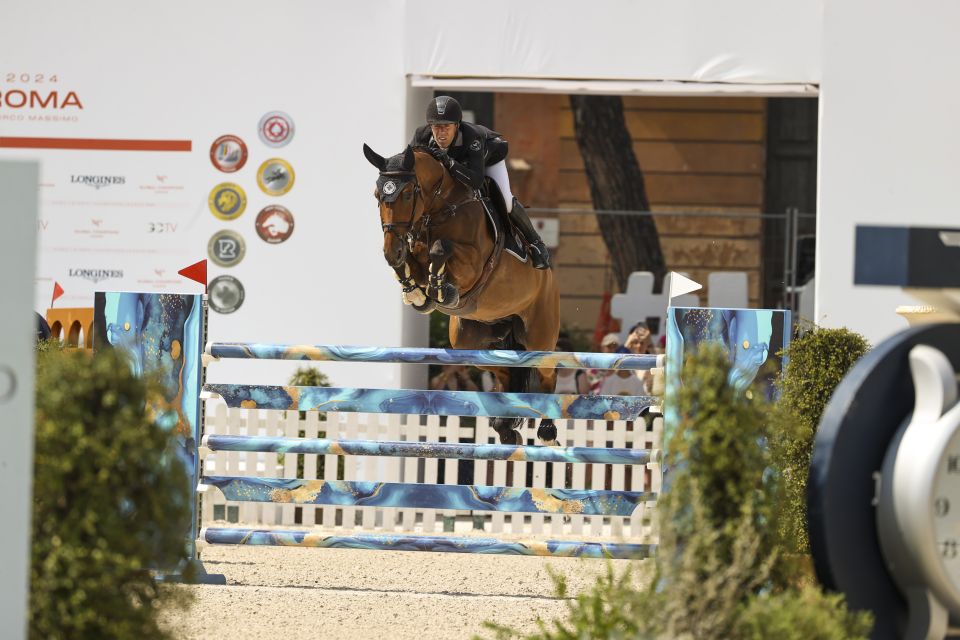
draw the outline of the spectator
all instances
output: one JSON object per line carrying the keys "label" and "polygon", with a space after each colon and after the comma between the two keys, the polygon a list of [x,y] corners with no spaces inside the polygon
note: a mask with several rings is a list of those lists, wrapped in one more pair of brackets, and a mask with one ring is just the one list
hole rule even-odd
{"label": "spectator", "polygon": [[[649,395],[652,384],[652,377],[650,371],[638,371],[624,370],[612,372],[603,379],[598,392],[602,395]],[[647,324],[643,322],[639,322],[632,326],[622,347],[616,349],[616,353],[641,354],[649,354],[654,352],[651,333]]]}
{"label": "spectator", "polygon": [[[587,372],[582,369],[558,368],[554,392],[566,394],[576,394],[581,395],[590,393],[590,385],[587,376]],[[567,335],[562,331],[557,343],[557,350],[563,352],[569,352],[574,350],[573,344]]]}
{"label": "spectator", "polygon": [[[595,395],[599,394],[601,386],[605,378],[609,376],[614,371],[598,369],[589,369],[588,374],[590,393]],[[603,353],[615,353],[619,352],[620,344],[620,340],[617,333],[607,333],[600,342],[600,351]]]}
{"label": "spectator", "polygon": [[653,353],[652,336],[648,325],[644,322],[637,322],[630,330],[625,341],[623,353],[646,354]]}

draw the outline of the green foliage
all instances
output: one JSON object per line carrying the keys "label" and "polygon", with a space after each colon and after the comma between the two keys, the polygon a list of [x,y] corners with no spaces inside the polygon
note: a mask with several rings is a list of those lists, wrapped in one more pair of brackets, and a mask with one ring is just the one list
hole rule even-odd
{"label": "green foliage", "polygon": [[[540,632],[529,637],[555,640],[579,640],[585,638],[637,638],[656,637],[646,635],[644,621],[653,609],[650,594],[635,588],[633,584],[634,570],[633,565],[618,575],[612,564],[608,563],[606,573],[598,577],[593,587],[589,590],[577,595],[574,601],[568,604],[569,620],[554,620],[549,626],[541,620],[537,620]],[[489,622],[484,625],[493,632],[498,640],[504,640],[517,637],[517,632],[511,628]],[[563,598],[569,597],[564,576],[552,573],[558,597]]]}
{"label": "green foliage", "polygon": [[[666,489],[658,505],[660,537],[656,558],[656,577],[647,588],[637,589],[627,577],[616,578],[611,569],[594,587],[571,603],[567,620],[539,624],[539,632],[528,637],[546,640],[570,640],[583,638],[700,639],[748,640],[772,638],[831,640],[864,638],[872,626],[870,613],[849,611],[840,595],[825,595],[818,587],[798,581],[796,571],[805,565],[784,544],[779,532],[783,487],[774,451],[768,444],[778,424],[770,419],[774,409],[765,403],[762,393],[736,393],[727,383],[730,365],[725,352],[717,345],[706,345],[688,355],[682,372],[683,386],[675,399],[681,417],[668,445]],[[499,639],[520,635],[512,629],[489,625]],[[565,584],[557,580],[558,596],[565,597]],[[644,565],[634,563],[634,572]]]}
{"label": "green foliage", "polygon": [[768,449],[762,445],[767,435],[763,394],[739,394],[727,381],[730,368],[727,355],[719,345],[707,344],[687,356],[678,397],[666,399],[678,404],[679,421],[667,447],[668,486],[658,506],[662,523],[658,556],[658,571],[668,597],[662,607],[660,628],[672,637],[729,638],[739,605],[768,581],[778,556],[774,537],[765,533],[777,517],[778,488],[768,470],[770,463]]}
{"label": "green foliage", "polygon": [[327,375],[315,368],[311,367],[300,367],[291,375],[288,384],[294,386],[307,386],[330,387],[331,383]]}
{"label": "green foliage", "polygon": [[739,616],[735,627],[734,636],[742,640],[766,640],[770,638],[781,640],[807,640],[814,638],[825,640],[866,640],[872,627],[871,616],[866,612],[852,612],[847,610],[841,595],[824,593],[815,587],[808,586],[798,590],[791,590],[776,594],[755,597],[745,606]]}
{"label": "green foliage", "polygon": [[450,348],[449,333],[449,316],[439,311],[433,311],[429,317],[429,342],[428,346],[434,348]]}
{"label": "green foliage", "polygon": [[37,356],[36,429],[30,613],[30,638],[168,638],[156,624],[157,609],[184,606],[188,596],[154,580],[151,568],[174,568],[185,556],[185,527],[189,527],[192,492],[186,472],[173,456],[173,434],[153,425],[146,406],[156,390],[156,382],[135,377],[122,353],[107,350],[92,356],[89,352],[49,349]]}
{"label": "green foliage", "polygon": [[813,441],[824,410],[834,390],[848,371],[869,349],[869,344],[861,335],[842,329],[815,329],[795,338],[784,354],[787,359],[784,375],[779,382],[780,398],[771,420],[775,426],[771,431],[771,449],[783,478],[783,517],[780,522],[780,533],[791,553],[809,553],[809,543],[806,522],[806,486],[812,455]]}

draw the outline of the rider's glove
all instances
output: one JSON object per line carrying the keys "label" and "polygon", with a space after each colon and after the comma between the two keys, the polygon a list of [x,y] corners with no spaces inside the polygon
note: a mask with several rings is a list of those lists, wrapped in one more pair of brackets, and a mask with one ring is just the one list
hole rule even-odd
{"label": "rider's glove", "polygon": [[454,161],[449,156],[445,149],[437,147],[438,148],[431,148],[430,152],[433,158],[449,169],[452,167]]}

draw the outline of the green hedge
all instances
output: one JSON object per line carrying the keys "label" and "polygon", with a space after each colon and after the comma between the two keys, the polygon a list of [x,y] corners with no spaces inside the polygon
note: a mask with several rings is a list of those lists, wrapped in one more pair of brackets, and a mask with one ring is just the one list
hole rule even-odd
{"label": "green hedge", "polygon": [[135,638],[139,640],[169,637],[155,622],[159,607],[186,606],[188,595],[154,579],[151,569],[173,567],[185,556],[185,523],[189,523],[192,494],[183,466],[172,462],[172,434],[153,426],[145,408],[157,383],[135,377],[123,354],[109,350],[93,356],[88,352],[42,348],[38,354],[36,394],[36,430],[30,614],[31,639]]}
{"label": "green hedge", "polygon": [[781,537],[786,541],[790,552],[800,554],[809,554],[809,542],[806,518],[806,491],[814,438],[823,413],[836,387],[850,369],[869,350],[869,344],[863,336],[845,329],[815,329],[796,337],[784,352],[787,361],[783,375],[779,382],[780,397],[774,414],[771,419],[775,427],[771,431],[771,447],[783,479],[783,516],[780,521]]}

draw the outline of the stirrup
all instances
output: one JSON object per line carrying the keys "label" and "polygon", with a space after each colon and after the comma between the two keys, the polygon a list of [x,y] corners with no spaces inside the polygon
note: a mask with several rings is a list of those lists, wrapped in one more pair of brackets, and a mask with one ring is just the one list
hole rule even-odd
{"label": "stirrup", "polygon": [[535,269],[542,270],[547,269],[551,267],[549,253],[545,245],[541,240],[539,240],[534,243],[529,244],[529,250],[531,257],[532,263]]}

